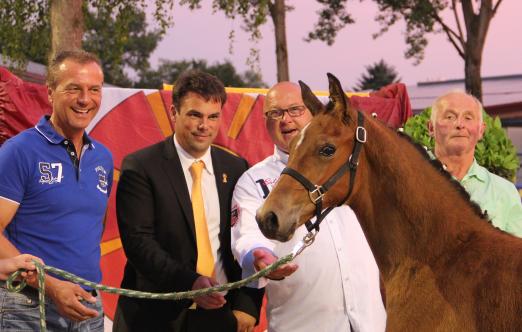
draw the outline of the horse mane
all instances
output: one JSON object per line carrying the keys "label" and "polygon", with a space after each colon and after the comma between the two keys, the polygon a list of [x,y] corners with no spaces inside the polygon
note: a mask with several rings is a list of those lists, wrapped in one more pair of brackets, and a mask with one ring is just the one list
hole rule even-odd
{"label": "horse mane", "polygon": [[[469,205],[478,217],[487,222],[503,233],[507,233],[494,225],[487,214],[488,213],[483,213],[479,205],[475,202],[471,200],[471,197],[465,189],[446,169],[442,162],[436,158],[431,158],[426,147],[413,140],[412,137],[401,130],[396,130],[380,119],[372,116],[370,118],[385,127],[385,128],[395,132],[398,137],[403,139],[410,144],[414,146],[417,151],[424,157],[435,170],[450,182],[453,187],[459,194]],[[326,107],[333,107],[333,103],[330,101]],[[349,122],[356,121],[350,117]],[[357,109],[357,112],[365,113],[365,112]]]}
{"label": "horse mane", "polygon": [[[396,131],[398,137],[403,139],[407,142],[413,145],[416,149],[429,163],[440,174],[448,180],[457,191],[460,195],[466,201],[476,214],[478,216],[483,220],[488,222],[489,224],[493,225],[487,214],[482,212],[482,210],[478,204],[471,200],[471,198],[469,194],[461,184],[447,171],[445,167],[439,159],[433,158],[429,155],[426,147],[420,144],[413,140],[411,136],[401,131]],[[386,126],[388,129],[393,129],[387,126]]]}

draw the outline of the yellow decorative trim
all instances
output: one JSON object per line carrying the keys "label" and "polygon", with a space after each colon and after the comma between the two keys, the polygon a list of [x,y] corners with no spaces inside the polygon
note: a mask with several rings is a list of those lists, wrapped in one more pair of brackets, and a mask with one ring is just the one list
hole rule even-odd
{"label": "yellow decorative trim", "polygon": [[113,252],[121,248],[122,248],[122,243],[120,237],[104,242],[103,241],[100,245],[101,249],[101,256],[103,256]]}
{"label": "yellow decorative trim", "polygon": [[163,101],[159,92],[155,92],[148,95],[147,96],[148,101],[152,109],[155,116],[157,122],[164,137],[170,136],[173,132],[170,121],[168,117],[168,112],[166,112],[165,107]]}
{"label": "yellow decorative trim", "polygon": [[[251,93],[267,95],[268,89],[256,88],[242,88],[230,87],[226,87],[225,90],[229,93]],[[355,96],[368,97],[370,92],[345,92],[348,97]],[[329,96],[329,91],[314,91],[315,96]],[[163,90],[172,91],[174,85],[170,84],[163,84]]]}
{"label": "yellow decorative trim", "polygon": [[241,98],[240,102],[235,112],[227,134],[231,139],[236,139],[240,132],[243,126],[251,112],[256,101],[256,99],[251,96],[247,94],[243,94]]}
{"label": "yellow decorative trim", "polygon": [[119,181],[120,173],[121,173],[118,169],[114,169],[113,176],[113,182],[115,182]]}

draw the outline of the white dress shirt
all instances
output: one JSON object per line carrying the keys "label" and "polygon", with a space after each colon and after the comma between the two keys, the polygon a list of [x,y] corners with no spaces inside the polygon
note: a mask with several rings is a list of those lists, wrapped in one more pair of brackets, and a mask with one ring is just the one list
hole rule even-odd
{"label": "white dress shirt", "polygon": [[[260,280],[259,288],[266,284],[266,292],[268,301],[267,314],[270,332],[309,332],[331,332],[350,331],[350,327],[355,331],[381,332],[385,330],[386,316],[380,293],[378,268],[362,230],[352,210],[347,205],[333,210],[322,223],[314,243],[303,251],[294,261],[299,267],[295,273],[281,281]],[[274,154],[251,168],[240,178],[235,188],[232,205],[233,213],[237,217],[232,220],[232,251],[246,274],[253,273],[252,250],[258,247],[268,248],[279,257],[289,254],[294,246],[307,232],[304,226],[298,228],[294,236],[289,242],[283,243],[266,239],[261,233],[255,220],[255,213],[279,177],[287,162],[288,155],[276,148]]]}
{"label": "white dress shirt", "polygon": [[184,175],[190,195],[192,196],[192,186],[193,182],[190,170],[191,165],[196,161],[202,160],[205,165],[202,175],[202,192],[205,209],[205,216],[209,233],[209,237],[215,264],[214,268],[216,280],[221,284],[228,283],[227,278],[225,273],[220,255],[218,251],[220,244],[219,238],[220,226],[220,212],[219,199],[210,150],[210,147],[207,151],[201,158],[196,159],[183,149],[177,140],[176,135],[174,135],[174,142],[182,167]]}

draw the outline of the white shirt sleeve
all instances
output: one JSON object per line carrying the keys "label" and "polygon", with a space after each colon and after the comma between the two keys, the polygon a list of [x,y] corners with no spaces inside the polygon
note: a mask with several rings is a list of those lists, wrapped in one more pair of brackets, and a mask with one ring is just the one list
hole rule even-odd
{"label": "white shirt sleeve", "polygon": [[256,211],[262,204],[264,200],[258,191],[254,181],[248,172],[239,179],[234,190],[232,202],[232,209],[234,214],[237,214],[237,219],[232,226],[231,243],[233,254],[243,268],[243,262],[245,255],[255,248],[263,247],[273,251],[275,247],[274,243],[262,234],[255,219]]}

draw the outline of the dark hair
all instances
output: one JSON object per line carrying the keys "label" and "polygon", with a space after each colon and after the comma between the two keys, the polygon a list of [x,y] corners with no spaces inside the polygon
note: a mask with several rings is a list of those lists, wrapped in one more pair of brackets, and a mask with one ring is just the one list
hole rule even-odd
{"label": "dark hair", "polygon": [[175,82],[172,94],[173,105],[175,106],[176,112],[179,112],[182,99],[190,92],[198,94],[207,101],[220,102],[222,107],[225,103],[227,97],[223,83],[216,77],[210,74],[197,70],[189,70],[181,74]]}
{"label": "dark hair", "polygon": [[55,57],[50,60],[47,70],[47,85],[52,88],[55,88],[57,84],[57,75],[59,70],[59,66],[66,60],[71,60],[75,62],[80,64],[95,63],[101,68],[102,67],[100,59],[95,54],[91,53],[81,50],[69,50],[63,51],[57,53]]}

